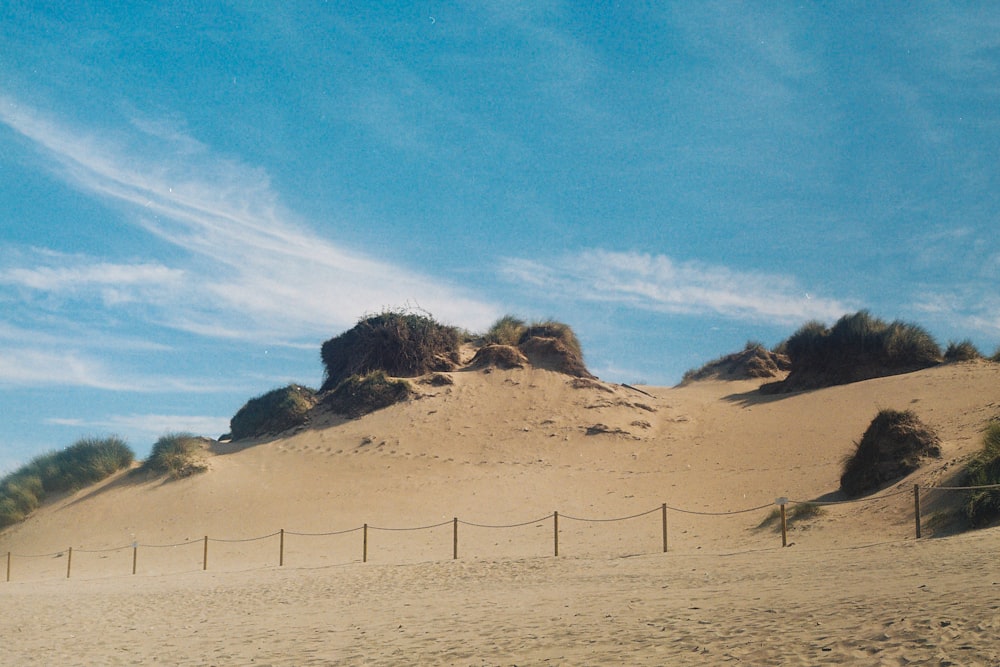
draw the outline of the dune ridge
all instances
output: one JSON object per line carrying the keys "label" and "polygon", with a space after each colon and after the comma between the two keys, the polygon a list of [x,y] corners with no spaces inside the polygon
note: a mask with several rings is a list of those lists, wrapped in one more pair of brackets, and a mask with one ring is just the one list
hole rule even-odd
{"label": "dune ridge", "polygon": [[[1000,536],[995,528],[946,537],[956,493],[927,492],[923,499],[924,539],[914,540],[912,487],[952,485],[964,459],[980,446],[980,432],[1000,411],[1000,365],[973,361],[802,393],[761,396],[758,380],[694,382],[680,387],[625,387],[534,368],[450,372],[453,384],[415,384],[416,398],[357,419],[335,418],[274,440],[213,444],[206,473],[175,480],[122,475],[48,504],[29,520],[0,534],[0,553],[55,554],[44,559],[15,559],[13,580],[0,586],[11,613],[0,619],[4,655],[20,664],[134,664],[157,659],[175,664],[525,664],[658,664],[681,657],[686,664],[846,664],[915,661],[997,664],[993,636],[1000,623],[992,561]],[[879,408],[911,409],[940,436],[942,456],[858,503],[834,505],[791,524],[787,549],[773,523],[763,525],[780,495],[796,501],[837,500],[841,464]],[[687,512],[669,511],[669,552],[662,554],[661,503]],[[553,557],[552,511],[560,511],[560,556]],[[625,522],[585,523],[568,519],[624,517],[653,511]],[[368,562],[363,562],[359,525],[370,524]],[[285,566],[278,567],[277,532],[286,529]],[[453,561],[452,520],[459,517],[459,558]],[[141,547],[136,575],[130,575],[133,540]],[[73,578],[66,579],[66,549],[73,545]],[[468,524],[521,524],[515,528],[486,530]],[[211,535],[207,572],[200,541]],[[435,525],[423,531],[374,530]]]}

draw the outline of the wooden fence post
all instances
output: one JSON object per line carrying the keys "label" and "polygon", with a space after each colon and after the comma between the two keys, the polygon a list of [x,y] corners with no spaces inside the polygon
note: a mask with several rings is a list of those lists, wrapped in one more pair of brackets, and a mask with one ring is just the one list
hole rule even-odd
{"label": "wooden fence post", "polygon": [[666,503],[663,503],[661,508],[662,516],[662,539],[663,553],[667,553],[668,549],[668,545],[667,518],[667,508]]}
{"label": "wooden fence post", "polygon": [[367,563],[368,541],[368,525],[366,522],[363,526],[363,563]]}
{"label": "wooden fence post", "polygon": [[781,532],[782,538],[782,547],[787,547],[787,530],[786,509],[786,505],[789,500],[785,497],[780,497],[776,499],[776,504],[778,504],[780,509]]}
{"label": "wooden fence post", "polygon": [[67,578],[70,578],[71,574],[72,556],[72,547],[69,547],[68,551],[67,568]]}
{"label": "wooden fence post", "polygon": [[915,527],[916,540],[921,538],[921,515],[920,506],[919,485],[915,483],[913,488],[914,496]]}
{"label": "wooden fence post", "polygon": [[284,562],[284,529],[280,529],[279,555],[279,567],[283,566]]}
{"label": "wooden fence post", "polygon": [[554,524],[554,556],[558,557],[559,553],[559,542],[558,513],[556,510],[553,514]]}
{"label": "wooden fence post", "polygon": [[11,561],[12,557],[11,552],[8,551],[7,553],[6,582],[10,582],[11,576]]}
{"label": "wooden fence post", "polygon": [[458,520],[456,516],[453,520],[453,559],[458,559]]}
{"label": "wooden fence post", "polygon": [[207,569],[208,547],[208,535],[204,536],[203,557],[203,571]]}
{"label": "wooden fence post", "polygon": [[138,543],[134,541],[132,545],[133,549],[132,570],[132,574],[135,575],[137,570],[137,553]]}

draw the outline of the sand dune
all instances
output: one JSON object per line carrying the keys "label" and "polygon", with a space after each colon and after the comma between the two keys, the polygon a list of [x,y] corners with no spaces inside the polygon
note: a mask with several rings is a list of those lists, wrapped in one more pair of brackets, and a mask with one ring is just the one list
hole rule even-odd
{"label": "sand dune", "polygon": [[[2,664],[242,664],[905,664],[999,664],[994,638],[1000,621],[994,553],[1000,544],[997,528],[946,537],[946,512],[958,498],[955,493],[923,492],[924,536],[915,541],[912,487],[952,483],[963,458],[980,447],[980,430],[1000,412],[1000,364],[968,363],[793,395],[759,396],[754,382],[703,382],[676,388],[621,386],[582,381],[539,369],[455,372],[452,386],[418,385],[421,397],[353,421],[334,421],[271,442],[219,444],[209,459],[209,472],[175,482],[126,474],[47,505],[31,519],[0,534],[0,555],[13,552],[11,582],[2,584]],[[790,527],[788,549],[773,526],[761,527],[780,495],[796,501],[836,500],[841,463],[880,408],[912,409],[942,436],[944,456],[862,502],[836,505]],[[668,554],[661,553],[663,503],[668,504]],[[559,558],[553,557],[555,511],[559,511]],[[366,562],[362,562],[364,523],[369,524]],[[452,560],[457,516],[459,559]],[[206,572],[203,537],[210,537]],[[578,521],[636,516],[625,521]]]}

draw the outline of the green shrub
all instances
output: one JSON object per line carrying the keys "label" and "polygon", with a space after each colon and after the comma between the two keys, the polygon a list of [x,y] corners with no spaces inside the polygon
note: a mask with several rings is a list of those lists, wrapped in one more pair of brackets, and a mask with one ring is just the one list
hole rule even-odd
{"label": "green shrub", "polygon": [[969,338],[958,343],[950,341],[944,353],[944,360],[947,362],[957,362],[977,360],[982,358],[982,354]]}
{"label": "green shrub", "polygon": [[384,371],[377,370],[364,375],[353,375],[343,381],[328,395],[323,400],[324,404],[334,412],[355,418],[405,400],[411,393],[410,385],[404,380],[399,380],[388,377]]}
{"label": "green shrub", "polygon": [[74,491],[104,479],[116,472],[131,465],[134,460],[134,453],[120,437],[111,436],[106,438],[86,438],[63,450],[38,456],[27,464],[0,480],[0,528],[22,521],[43,502],[49,494]]}
{"label": "green shrub", "polygon": [[189,476],[208,469],[201,457],[204,450],[204,439],[189,433],[171,433],[163,436],[154,444],[150,456],[144,464],[144,468],[154,474],[166,474],[175,479]]}
{"label": "green shrub", "polygon": [[[984,435],[983,448],[972,458],[967,467],[969,486],[986,486],[1000,484],[1000,422],[995,421],[990,423]],[[974,527],[983,526],[1000,517],[1000,489],[971,490],[965,504],[965,513]]]}
{"label": "green shrub", "polygon": [[583,358],[582,347],[575,333],[569,325],[553,320],[535,322],[524,328],[517,345],[522,346],[532,338],[551,338],[558,341],[582,362]]}
{"label": "green shrub", "polygon": [[760,341],[747,341],[742,351],[720,357],[707,363],[700,368],[688,370],[683,376],[681,384],[712,378],[731,379],[751,379],[773,377],[791,368],[786,354],[768,350]]}
{"label": "green shrub", "polygon": [[521,341],[522,336],[526,328],[526,323],[522,320],[511,314],[506,314],[494,323],[483,337],[483,343],[487,345],[498,345],[517,346]]}
{"label": "green shrub", "polygon": [[990,357],[990,361],[1000,363],[1000,347],[998,347],[994,354]]}
{"label": "green shrub", "polygon": [[922,458],[930,456],[940,456],[940,438],[911,411],[902,411],[883,409],[874,418],[865,432],[854,453],[845,459],[843,471],[840,481],[841,489],[848,495],[854,497],[875,490],[884,483],[904,476],[917,468]]}
{"label": "green shrub", "polygon": [[323,343],[321,350],[321,358],[325,368],[325,379],[320,392],[332,390],[349,377],[356,375],[362,376],[379,369],[394,377],[414,377],[433,371],[451,371],[458,362],[461,333],[457,328],[443,325],[425,315],[401,311],[387,311],[361,319],[353,328]]}
{"label": "green shrub", "polygon": [[939,364],[942,359],[940,347],[931,335],[920,326],[899,321],[887,323],[863,310],[854,314],[842,316],[831,329],[816,321],[807,322],[784,343],[791,365],[791,373],[786,380],[771,387],[772,391],[808,389],[840,384],[916,370]]}
{"label": "green shrub", "polygon": [[307,422],[309,412],[317,403],[316,393],[312,389],[294,384],[272,390],[247,402],[230,420],[230,432],[232,440],[263,437],[278,434]]}

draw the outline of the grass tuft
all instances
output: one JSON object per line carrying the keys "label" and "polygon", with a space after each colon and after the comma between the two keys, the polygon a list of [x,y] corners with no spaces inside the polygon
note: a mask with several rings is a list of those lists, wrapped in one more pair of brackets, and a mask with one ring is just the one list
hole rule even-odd
{"label": "grass tuft", "polygon": [[0,480],[0,528],[20,522],[41,505],[49,494],[74,491],[104,479],[122,469],[129,467],[134,460],[134,454],[122,438],[110,436],[105,438],[84,438],[64,450],[41,455]]}
{"label": "grass tuft", "polygon": [[316,391],[293,383],[285,387],[272,390],[247,402],[230,421],[230,432],[232,440],[263,437],[278,434],[307,422],[309,411],[317,404]]}
{"label": "grass tuft", "polygon": [[831,386],[926,368],[941,363],[942,355],[939,345],[927,331],[918,325],[897,321],[888,323],[863,310],[843,317],[830,328],[817,321],[807,322],[781,346],[788,355],[791,365],[791,372],[786,380],[771,386],[770,391],[793,391]]}
{"label": "grass tuft", "polygon": [[174,479],[186,477],[207,470],[207,466],[203,460],[204,444],[204,439],[189,433],[171,433],[160,437],[153,446],[150,457],[146,460],[143,466],[147,471],[157,475],[165,474]]}
{"label": "grass tuft", "polygon": [[[969,486],[984,486],[1000,484],[1000,422],[993,421],[987,427],[983,440],[983,448],[970,461],[967,466],[968,482]],[[1000,488],[990,490],[975,490],[970,492],[965,503],[964,511],[973,526],[980,527],[995,521],[1000,515]]]}
{"label": "grass tuft", "polygon": [[902,411],[883,409],[873,419],[856,448],[854,453],[845,459],[840,484],[842,489],[848,496],[855,497],[877,489],[884,483],[904,476],[919,467],[922,458],[940,456],[940,438],[911,411]]}
{"label": "grass tuft", "polygon": [[944,360],[947,362],[958,362],[978,360],[983,358],[983,356],[976,346],[968,339],[957,343],[952,341],[948,345],[944,353]]}
{"label": "grass tuft", "polygon": [[410,385],[404,380],[390,378],[384,371],[377,370],[364,375],[354,375],[344,380],[329,394],[323,400],[323,404],[335,412],[355,418],[389,406],[407,399],[412,392]]}
{"label": "grass tuft", "polygon": [[523,335],[527,327],[525,321],[511,314],[507,314],[497,320],[483,336],[482,341],[484,345],[503,345],[515,347],[520,343]]}

